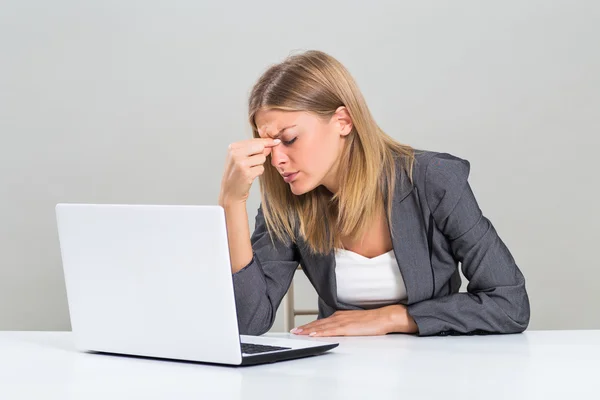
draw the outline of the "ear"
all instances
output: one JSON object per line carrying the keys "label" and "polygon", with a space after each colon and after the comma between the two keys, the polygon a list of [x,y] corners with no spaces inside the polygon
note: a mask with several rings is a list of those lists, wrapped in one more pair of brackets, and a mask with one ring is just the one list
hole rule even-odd
{"label": "ear", "polygon": [[341,136],[347,136],[351,131],[353,127],[353,123],[350,115],[347,108],[345,106],[341,106],[336,109],[334,114],[333,119],[338,129]]}

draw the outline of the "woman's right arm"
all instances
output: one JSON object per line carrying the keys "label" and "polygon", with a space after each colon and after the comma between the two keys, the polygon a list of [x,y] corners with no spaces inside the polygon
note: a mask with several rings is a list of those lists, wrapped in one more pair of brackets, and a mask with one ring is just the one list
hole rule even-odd
{"label": "woman's right arm", "polygon": [[249,263],[253,255],[250,238],[247,209],[245,203],[238,203],[231,204],[221,204],[225,212],[229,249],[232,273],[236,273]]}
{"label": "woman's right arm", "polygon": [[[271,236],[267,230],[261,205],[258,210],[255,220],[255,229],[249,241],[250,247],[248,260],[240,269],[233,273],[233,281],[239,330],[241,334],[256,335],[261,335],[267,332],[273,325],[278,307],[289,288],[296,270],[299,264],[299,257],[296,245],[290,242],[284,243],[275,238],[271,242]],[[248,223],[245,219],[246,229],[248,229]]]}
{"label": "woman's right arm", "polygon": [[264,172],[263,164],[272,147],[278,145],[280,141],[271,139],[253,139],[230,144],[219,197],[219,204],[225,209],[225,214],[239,330],[241,334],[260,335],[266,332],[272,327],[278,306],[290,285],[299,262],[299,258],[295,246],[290,243],[283,243],[275,238],[272,241],[266,227],[261,204],[256,217],[255,230],[250,238],[246,203],[253,180]]}

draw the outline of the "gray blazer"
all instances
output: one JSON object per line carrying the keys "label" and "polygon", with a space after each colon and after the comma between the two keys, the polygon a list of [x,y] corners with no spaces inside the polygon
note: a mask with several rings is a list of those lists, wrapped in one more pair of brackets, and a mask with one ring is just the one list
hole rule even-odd
{"label": "gray blazer", "polygon": [[[417,150],[413,173],[414,185],[408,180],[408,176],[402,168],[398,168],[390,227],[394,234],[392,241],[396,259],[406,287],[407,299],[404,303],[417,324],[419,336],[502,333],[516,333],[524,331],[529,324],[530,308],[524,277],[508,249],[489,220],[482,214],[467,179],[470,171],[470,162],[450,154]],[[330,316],[337,310],[359,310],[363,308],[342,302],[336,297],[335,258],[333,251],[326,255],[313,254],[303,241],[283,243],[274,238],[274,247],[266,227],[261,205],[256,216],[255,229],[251,237],[253,257],[249,264],[233,275],[233,280],[240,334],[262,335],[272,327],[278,306],[289,287],[299,263],[318,294],[319,319]],[[459,292],[461,281],[458,269],[459,261],[464,275],[468,280],[467,292]]]}

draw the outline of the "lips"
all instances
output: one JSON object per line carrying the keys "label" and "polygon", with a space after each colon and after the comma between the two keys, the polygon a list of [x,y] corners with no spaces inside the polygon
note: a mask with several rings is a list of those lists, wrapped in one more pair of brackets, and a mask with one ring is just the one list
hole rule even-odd
{"label": "lips", "polygon": [[296,173],[285,173],[283,174],[284,180],[287,184],[288,183],[294,180],[296,177],[298,173],[299,172],[294,172]]}

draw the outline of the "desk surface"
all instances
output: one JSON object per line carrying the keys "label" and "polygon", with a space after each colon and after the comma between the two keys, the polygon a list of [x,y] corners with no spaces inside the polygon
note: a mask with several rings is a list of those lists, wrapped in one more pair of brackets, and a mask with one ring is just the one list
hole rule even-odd
{"label": "desk surface", "polygon": [[[74,349],[69,332],[0,332],[0,399],[131,399],[135,398],[180,400],[185,399],[341,399],[463,399],[478,397],[489,399],[520,399],[597,398],[600,387],[600,330],[588,331],[534,331],[513,335],[421,337],[406,335],[391,335],[371,337],[316,338],[312,340],[338,341],[341,345],[325,355],[251,367],[232,367],[78,352]],[[289,334],[269,334],[269,336],[293,337]]]}

